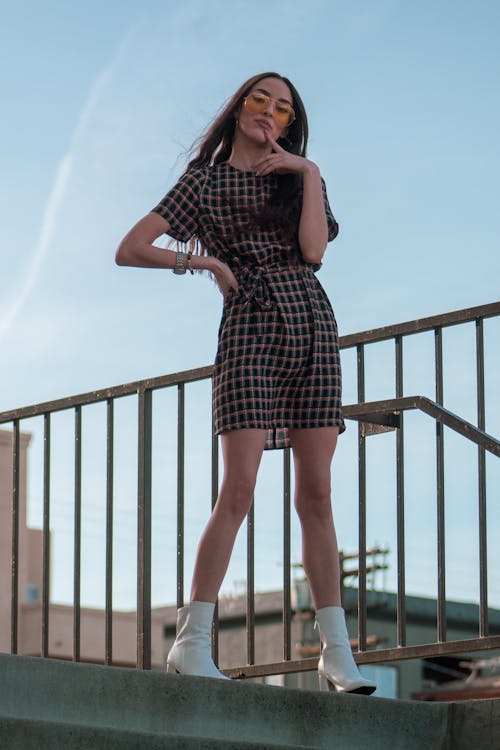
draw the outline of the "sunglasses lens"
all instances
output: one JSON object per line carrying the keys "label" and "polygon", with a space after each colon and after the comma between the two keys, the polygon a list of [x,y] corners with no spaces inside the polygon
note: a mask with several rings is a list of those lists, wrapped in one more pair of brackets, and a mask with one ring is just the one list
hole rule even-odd
{"label": "sunglasses lens", "polygon": [[[256,114],[264,112],[267,108],[271,99],[267,95],[256,92],[251,92],[245,99],[245,105],[248,110]],[[277,123],[284,127],[285,127],[291,124],[295,118],[293,108],[286,104],[276,101],[273,110],[273,116]]]}
{"label": "sunglasses lens", "polygon": [[290,107],[279,104],[277,104],[274,110],[274,116],[276,120],[280,125],[285,126],[289,125],[293,120],[293,115],[292,111]]}
{"label": "sunglasses lens", "polygon": [[252,93],[246,97],[246,105],[249,110],[256,113],[264,112],[268,105],[269,98],[263,95]]}

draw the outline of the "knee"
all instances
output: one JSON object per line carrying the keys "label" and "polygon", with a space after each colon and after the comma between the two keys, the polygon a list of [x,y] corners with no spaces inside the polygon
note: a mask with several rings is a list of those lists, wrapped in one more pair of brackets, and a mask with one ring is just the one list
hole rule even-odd
{"label": "knee", "polygon": [[331,494],[331,487],[329,481],[316,481],[301,484],[297,486],[295,496],[295,507],[301,522],[312,520],[323,522],[328,521],[332,517]]}
{"label": "knee", "polygon": [[237,477],[229,477],[224,479],[217,503],[218,512],[223,512],[236,523],[240,524],[248,513],[252,503],[255,486],[255,478],[241,475]]}

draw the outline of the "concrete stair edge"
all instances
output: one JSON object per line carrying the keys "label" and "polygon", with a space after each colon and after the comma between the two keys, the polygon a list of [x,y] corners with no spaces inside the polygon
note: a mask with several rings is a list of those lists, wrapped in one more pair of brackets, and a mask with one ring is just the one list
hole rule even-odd
{"label": "concrete stair edge", "polygon": [[[212,680],[203,678],[60,661],[33,657],[0,655],[0,713],[5,717],[91,727],[99,729],[152,733],[156,735],[183,737],[205,741],[258,743],[261,747],[281,745],[286,747],[335,748],[405,749],[448,750],[452,719],[461,727],[452,750],[468,747],[461,741],[470,729],[466,711],[456,705],[392,700],[364,696],[327,694],[312,691]],[[481,718],[485,738],[492,727],[500,723],[500,700],[497,707],[477,707],[476,714]],[[492,746],[482,743],[480,738],[474,745],[478,750]]]}
{"label": "concrete stair edge", "polygon": [[[263,744],[232,740],[209,739],[200,737],[176,736],[151,732],[112,729],[85,725],[78,725],[61,722],[51,722],[38,719],[24,719],[5,717],[0,714],[0,747],[10,750],[53,750],[60,747],[71,750],[133,750],[173,750],[262,750]],[[291,745],[273,744],[266,745],[270,750],[290,750]],[[293,745],[293,750],[308,750],[303,746]]]}

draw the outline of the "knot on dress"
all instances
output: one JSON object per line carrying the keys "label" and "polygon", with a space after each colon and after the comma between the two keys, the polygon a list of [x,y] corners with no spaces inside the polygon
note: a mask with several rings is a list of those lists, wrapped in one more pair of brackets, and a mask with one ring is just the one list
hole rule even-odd
{"label": "knot on dress", "polygon": [[305,265],[279,265],[265,265],[243,266],[235,271],[237,278],[241,296],[244,300],[242,306],[243,308],[254,301],[261,310],[269,310],[274,308],[275,304],[271,290],[267,280],[267,276],[274,273],[287,272],[287,273],[294,272],[303,273],[306,267]]}
{"label": "knot on dress", "polygon": [[268,310],[274,308],[274,303],[266,278],[266,271],[265,267],[257,266],[246,266],[241,268],[237,278],[240,291],[244,301],[242,305],[243,308],[253,301],[263,310]]}

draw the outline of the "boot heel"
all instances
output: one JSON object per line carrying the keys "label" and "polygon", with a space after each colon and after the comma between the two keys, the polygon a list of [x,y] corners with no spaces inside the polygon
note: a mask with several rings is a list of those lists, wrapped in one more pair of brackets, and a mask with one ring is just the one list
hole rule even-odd
{"label": "boot heel", "polygon": [[322,674],[318,673],[320,691],[325,691],[327,692],[331,690],[335,690],[335,689],[331,684],[327,678]]}
{"label": "boot heel", "polygon": [[318,672],[320,676],[320,687],[323,691],[325,682],[328,689],[340,693],[353,693],[369,695],[376,690],[376,683],[363,678],[354,659],[351,648],[345,620],[344,608],[332,605],[317,610],[316,617],[320,630],[321,653],[318,665]]}
{"label": "boot heel", "polygon": [[229,678],[220,672],[214,663],[211,654],[211,632],[215,606],[215,602],[205,602],[196,600],[178,610],[175,642],[168,653],[166,660],[166,670],[171,673],[176,672],[184,675],[199,676],[228,680]]}

